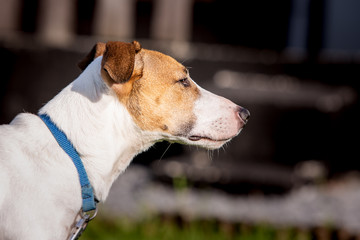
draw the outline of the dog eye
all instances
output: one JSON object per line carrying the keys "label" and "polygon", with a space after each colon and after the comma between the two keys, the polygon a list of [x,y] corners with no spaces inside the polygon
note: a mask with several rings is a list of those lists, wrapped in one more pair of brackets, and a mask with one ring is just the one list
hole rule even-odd
{"label": "dog eye", "polygon": [[185,87],[189,87],[190,85],[190,80],[189,82],[188,78],[184,78],[177,81],[180,83]]}

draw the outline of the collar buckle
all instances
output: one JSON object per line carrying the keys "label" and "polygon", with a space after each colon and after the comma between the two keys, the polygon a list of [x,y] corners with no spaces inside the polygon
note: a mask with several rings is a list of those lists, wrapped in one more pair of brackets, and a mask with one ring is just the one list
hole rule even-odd
{"label": "collar buckle", "polygon": [[96,217],[98,209],[96,208],[95,210],[84,212],[82,209],[80,212],[80,216],[81,216],[80,220],[76,222],[75,226],[72,230],[69,240],[74,240],[79,239],[82,234],[85,230],[89,222]]}

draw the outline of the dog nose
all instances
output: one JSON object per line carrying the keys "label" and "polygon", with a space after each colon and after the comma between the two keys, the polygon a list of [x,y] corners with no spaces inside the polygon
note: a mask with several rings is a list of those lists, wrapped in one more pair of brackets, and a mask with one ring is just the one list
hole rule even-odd
{"label": "dog nose", "polygon": [[250,113],[247,109],[240,107],[239,114],[240,118],[246,123],[249,119],[250,117]]}

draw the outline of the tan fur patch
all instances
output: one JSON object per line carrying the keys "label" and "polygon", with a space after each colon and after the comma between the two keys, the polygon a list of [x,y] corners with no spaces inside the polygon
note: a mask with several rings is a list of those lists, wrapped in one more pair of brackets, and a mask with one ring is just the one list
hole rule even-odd
{"label": "tan fur patch", "polygon": [[[159,52],[143,49],[136,54],[134,71],[129,81],[125,83],[116,83],[108,80],[109,78],[103,70],[102,74],[104,79],[116,93],[119,99],[126,107],[139,127],[144,130],[155,131],[161,131],[169,133],[173,135],[185,135],[191,130],[192,126],[196,119],[193,110],[195,100],[199,97],[199,90],[187,74],[185,67],[172,58]],[[184,86],[178,81],[187,77],[190,82],[189,86]]]}

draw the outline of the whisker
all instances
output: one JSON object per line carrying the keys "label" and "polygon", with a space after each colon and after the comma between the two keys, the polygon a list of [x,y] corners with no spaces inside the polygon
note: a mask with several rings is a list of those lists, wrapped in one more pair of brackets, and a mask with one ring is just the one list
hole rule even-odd
{"label": "whisker", "polygon": [[163,153],[158,161],[159,162],[160,162],[168,150],[172,144],[173,143],[169,143],[168,147],[165,149],[164,153]]}
{"label": "whisker", "polygon": [[213,161],[214,151],[212,150],[207,150],[208,159],[209,159],[211,163]]}

